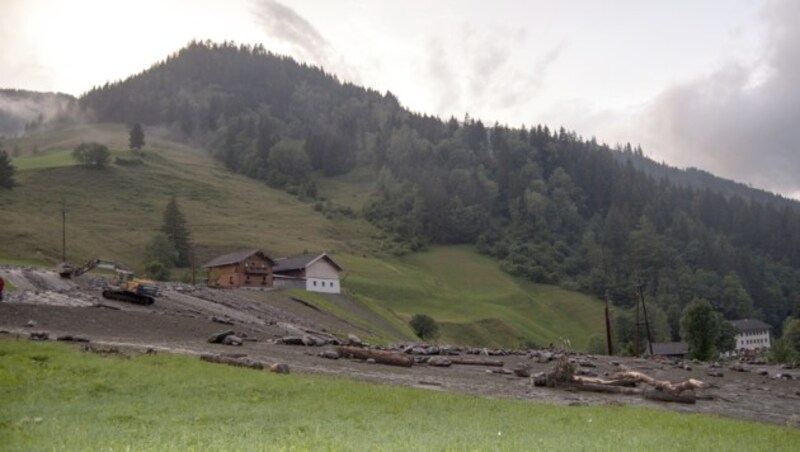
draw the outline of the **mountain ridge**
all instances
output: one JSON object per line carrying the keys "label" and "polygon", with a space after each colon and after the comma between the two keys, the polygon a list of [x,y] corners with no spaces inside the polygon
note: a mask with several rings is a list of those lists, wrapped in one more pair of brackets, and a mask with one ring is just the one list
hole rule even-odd
{"label": "mountain ridge", "polygon": [[383,230],[386,251],[402,254],[439,244],[471,244],[497,260],[506,272],[541,283],[556,284],[601,296],[608,291],[616,303],[627,307],[636,300],[641,285],[671,320],[675,337],[680,310],[695,297],[706,298],[727,317],[757,316],[778,327],[800,299],[800,214],[794,201],[782,202],[779,197],[765,203],[730,193],[677,183],[642,168],[644,160],[620,159],[621,154],[605,145],[583,139],[564,129],[552,130],[542,125],[518,129],[497,125],[489,127],[471,118],[444,120],[407,111],[391,93],[382,94],[340,81],[327,73],[256,47],[194,42],[161,63],[126,80],[96,88],[80,99],[81,106],[103,120],[164,126],[187,141],[200,143],[227,168],[303,198],[327,202],[318,192],[319,184],[357,169],[371,173],[377,182],[359,214]]}

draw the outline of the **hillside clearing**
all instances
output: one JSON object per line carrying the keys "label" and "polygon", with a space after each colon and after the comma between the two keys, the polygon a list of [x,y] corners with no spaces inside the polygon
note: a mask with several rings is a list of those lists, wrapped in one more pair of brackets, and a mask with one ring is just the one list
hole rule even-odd
{"label": "hillside clearing", "polygon": [[491,346],[517,347],[525,343],[535,343],[541,346],[552,344],[584,350],[591,335],[603,333],[603,308],[599,301],[588,296],[556,287],[535,284],[504,274],[493,259],[478,254],[469,247],[435,247],[430,250],[397,258],[376,258],[348,255],[337,256],[347,271],[344,284],[355,300],[367,303],[377,299],[405,323],[417,312],[429,315],[442,325],[440,341],[446,343],[473,343]]}

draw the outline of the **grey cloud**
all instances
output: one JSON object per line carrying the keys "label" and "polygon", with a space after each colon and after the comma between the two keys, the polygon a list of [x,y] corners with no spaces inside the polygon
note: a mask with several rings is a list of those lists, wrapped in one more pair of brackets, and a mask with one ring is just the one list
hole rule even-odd
{"label": "grey cloud", "polygon": [[287,44],[291,47],[293,56],[302,61],[321,66],[327,71],[331,71],[348,80],[356,83],[360,83],[360,75],[356,69],[346,63],[344,59],[312,24],[293,9],[275,0],[254,0],[252,4],[254,17],[263,27],[266,34],[271,37]]}
{"label": "grey cloud", "polygon": [[438,114],[445,114],[461,111],[484,114],[488,111],[512,110],[528,103],[540,90],[548,72],[566,47],[563,43],[549,50],[545,54],[531,62],[517,52],[520,42],[524,40],[527,34],[524,28],[510,33],[506,30],[493,30],[489,33],[465,26],[462,34],[450,42],[440,38],[432,39],[427,55],[427,66],[437,98]]}
{"label": "grey cloud", "polygon": [[645,144],[670,161],[701,167],[722,175],[786,194],[800,193],[800,76],[800,29],[796,26],[800,21],[800,2],[788,0],[770,2],[760,17],[768,30],[765,51],[760,60],[752,64],[732,63],[718,69],[706,77],[673,86],[662,93],[646,111],[642,124],[645,135]]}
{"label": "grey cloud", "polygon": [[260,0],[254,3],[254,13],[256,17],[264,27],[268,35],[292,45],[301,58],[312,61],[317,64],[327,66],[329,62],[327,55],[330,45],[316,29],[307,20],[285,5],[273,0]]}

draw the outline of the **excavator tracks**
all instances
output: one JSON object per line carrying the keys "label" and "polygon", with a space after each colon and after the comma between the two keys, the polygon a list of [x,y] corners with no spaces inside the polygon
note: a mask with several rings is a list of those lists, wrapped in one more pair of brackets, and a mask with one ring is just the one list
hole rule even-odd
{"label": "excavator tracks", "polygon": [[127,302],[140,305],[151,305],[154,303],[154,299],[150,296],[140,295],[125,291],[105,290],[101,293],[104,298],[109,299]]}

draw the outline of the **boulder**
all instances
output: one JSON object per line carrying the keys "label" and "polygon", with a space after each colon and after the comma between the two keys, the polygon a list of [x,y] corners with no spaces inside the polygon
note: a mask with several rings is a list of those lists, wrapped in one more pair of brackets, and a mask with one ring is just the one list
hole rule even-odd
{"label": "boulder", "polygon": [[362,346],[364,345],[362,341],[355,334],[351,333],[349,333],[347,337],[347,345],[356,346]]}
{"label": "boulder", "polygon": [[57,341],[80,342],[90,342],[91,340],[92,339],[88,336],[84,335],[71,335],[67,334],[69,335],[62,335],[57,337]]}
{"label": "boulder", "polygon": [[326,350],[319,353],[319,356],[324,358],[331,359],[339,359],[339,355],[336,351],[332,350]]}
{"label": "boulder", "polygon": [[452,365],[452,361],[450,359],[440,356],[434,356],[429,358],[427,362],[428,365],[436,367],[449,367]]}
{"label": "boulder", "polygon": [[241,346],[243,342],[243,339],[238,336],[234,335],[236,334],[226,335],[222,340],[222,344],[224,345],[235,346]]}
{"label": "boulder", "polygon": [[228,336],[233,335],[235,332],[232,330],[227,330],[225,331],[224,331],[212,334],[208,339],[209,344],[210,343],[222,343],[224,339]]}
{"label": "boulder", "polygon": [[513,370],[514,374],[518,377],[525,378],[527,378],[531,376],[531,370],[529,366],[523,364],[516,366]]}
{"label": "boulder", "polygon": [[292,336],[287,336],[279,339],[278,342],[279,343],[287,345],[305,345],[302,337]]}
{"label": "boulder", "polygon": [[41,332],[31,332],[29,336],[30,340],[37,341],[45,341],[49,340],[49,335],[48,333],[44,331],[39,331]]}

